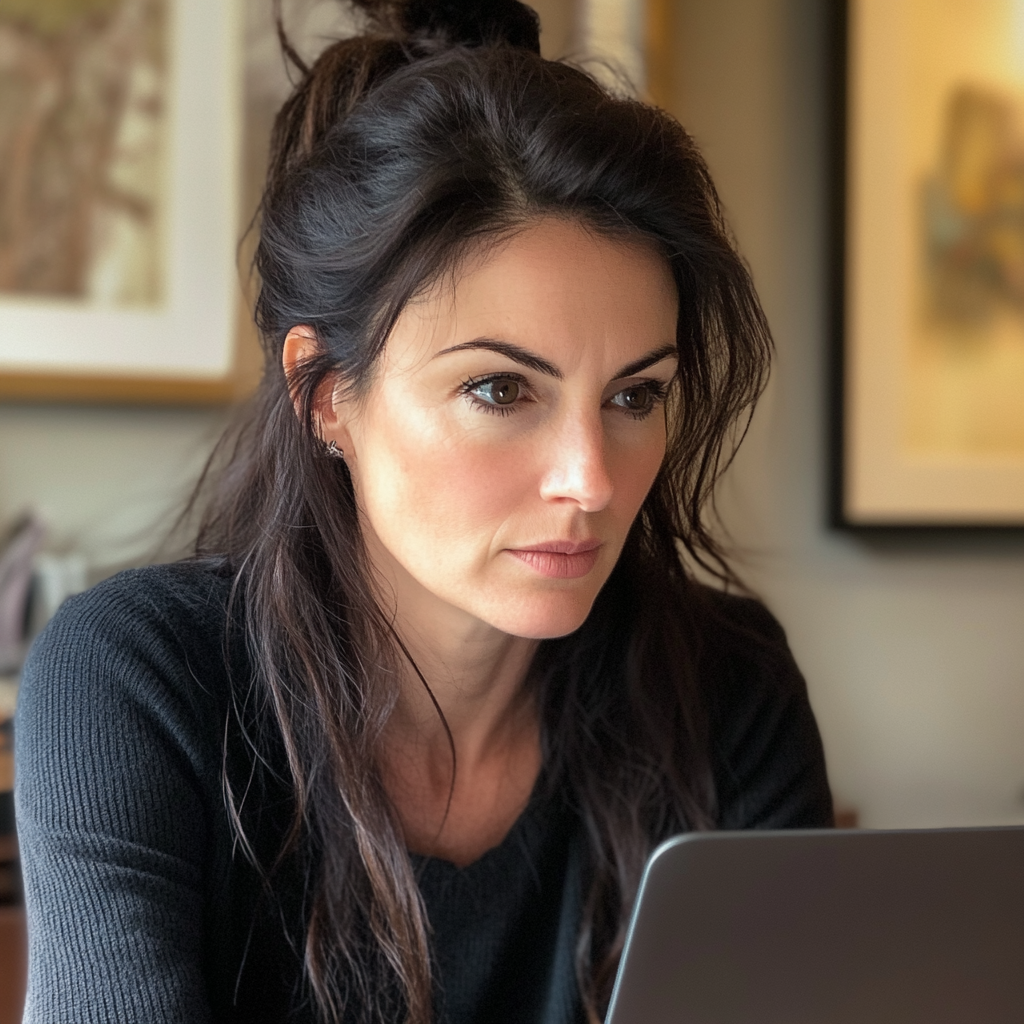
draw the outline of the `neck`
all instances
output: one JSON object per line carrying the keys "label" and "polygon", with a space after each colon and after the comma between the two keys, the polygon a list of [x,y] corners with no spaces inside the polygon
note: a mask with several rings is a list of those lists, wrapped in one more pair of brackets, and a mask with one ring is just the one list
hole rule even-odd
{"label": "neck", "polygon": [[387,559],[386,553],[372,551],[380,585],[380,598],[410,659],[400,661],[401,687],[398,701],[385,729],[382,767],[389,796],[402,824],[408,848],[417,852],[442,857],[460,865],[466,865],[500,842],[526,804],[541,766],[539,715],[525,682],[539,641],[506,634],[433,595]]}
{"label": "neck", "polygon": [[458,622],[459,616],[444,616],[449,620],[441,624],[434,616],[410,615],[403,609],[396,616],[395,629],[415,665],[404,662],[401,695],[388,729],[391,738],[400,740],[402,746],[435,764],[442,762],[450,770],[449,729],[461,767],[469,768],[498,749],[514,743],[522,730],[536,727],[536,715],[524,682],[539,641],[507,635],[475,620]]}
{"label": "neck", "polygon": [[382,607],[390,614],[396,633],[412,660],[400,659],[401,687],[399,699],[386,730],[386,747],[414,755],[418,764],[444,765],[444,775],[450,779],[451,765],[450,733],[460,767],[470,767],[521,737],[523,728],[537,730],[536,714],[524,684],[539,641],[507,634],[431,593],[396,562],[370,528],[364,533]]}

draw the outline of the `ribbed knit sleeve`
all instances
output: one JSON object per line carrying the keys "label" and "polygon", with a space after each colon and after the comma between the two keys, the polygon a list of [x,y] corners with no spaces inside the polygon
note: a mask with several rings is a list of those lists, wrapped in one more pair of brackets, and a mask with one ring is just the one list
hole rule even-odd
{"label": "ribbed knit sleeve", "polygon": [[[17,788],[16,809],[23,863],[30,941],[26,1024],[159,1024],[167,1022],[198,1024],[211,1019],[202,964],[204,873],[209,870],[208,846],[212,795],[217,788],[216,737],[224,724],[203,685],[203,651],[216,652],[210,637],[181,636],[182,622],[195,623],[196,615],[176,616],[173,586],[151,575],[123,576],[67,603],[36,642],[24,671],[16,723]],[[223,623],[223,615],[208,614],[206,619]]]}

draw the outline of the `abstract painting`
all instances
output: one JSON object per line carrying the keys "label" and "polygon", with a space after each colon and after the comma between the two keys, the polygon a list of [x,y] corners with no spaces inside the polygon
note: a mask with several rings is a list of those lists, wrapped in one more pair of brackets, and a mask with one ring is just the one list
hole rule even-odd
{"label": "abstract painting", "polygon": [[850,0],[848,7],[846,250],[842,464],[839,520],[853,526],[1024,526],[1024,4],[1019,0]]}

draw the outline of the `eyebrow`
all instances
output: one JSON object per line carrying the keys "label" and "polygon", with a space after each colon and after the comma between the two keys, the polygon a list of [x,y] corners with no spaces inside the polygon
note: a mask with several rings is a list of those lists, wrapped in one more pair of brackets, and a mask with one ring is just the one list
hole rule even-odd
{"label": "eyebrow", "polygon": [[[456,352],[474,350],[487,350],[502,355],[519,364],[559,380],[564,380],[564,374],[559,368],[547,360],[519,346],[507,342],[485,338],[479,338],[444,349],[436,353],[433,358]],[[653,365],[669,357],[677,357],[677,349],[675,345],[665,345],[624,366],[613,376],[612,381],[632,376]]]}
{"label": "eyebrow", "polygon": [[676,345],[666,345],[621,368],[612,379],[616,380],[632,376],[669,357],[678,358],[678,351]]}
{"label": "eyebrow", "polygon": [[564,375],[560,369],[547,360],[516,345],[506,342],[485,338],[479,338],[447,348],[435,354],[434,359],[450,353],[479,349],[492,351],[526,367],[560,380],[564,379]]}

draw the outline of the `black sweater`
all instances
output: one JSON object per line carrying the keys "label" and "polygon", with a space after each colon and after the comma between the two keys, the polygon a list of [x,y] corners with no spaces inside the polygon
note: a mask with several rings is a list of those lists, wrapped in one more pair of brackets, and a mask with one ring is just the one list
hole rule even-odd
{"label": "black sweater", "polygon": [[[182,563],[124,573],[67,602],[35,644],[24,673],[16,722],[17,808],[30,936],[30,978],[25,1024],[261,1022],[313,1021],[313,1013],[301,995],[302,879],[298,868],[277,877],[272,899],[236,847],[223,802],[222,770],[245,779],[251,759],[229,713],[230,680],[249,679],[243,646],[230,649],[230,674],[225,667],[225,606],[230,580],[203,563]],[[557,788],[540,787],[504,842],[464,870],[435,858],[414,858],[433,934],[438,1020],[451,1024],[568,1024],[581,1018],[573,962],[586,860],[581,824]],[[831,824],[831,805],[821,745],[803,680],[791,658],[764,659],[755,644],[724,631],[728,646],[716,652],[709,689],[721,828],[819,827]],[[256,817],[247,823],[259,853],[270,854],[280,839],[289,795],[271,771],[254,778]],[[756,602],[732,598],[723,603],[729,616],[771,641],[785,645],[779,624]]]}

